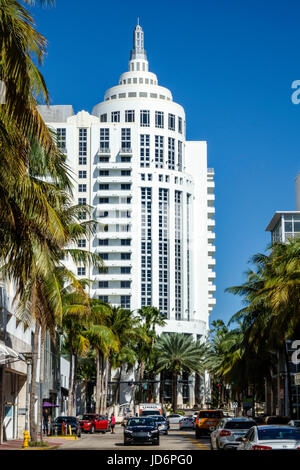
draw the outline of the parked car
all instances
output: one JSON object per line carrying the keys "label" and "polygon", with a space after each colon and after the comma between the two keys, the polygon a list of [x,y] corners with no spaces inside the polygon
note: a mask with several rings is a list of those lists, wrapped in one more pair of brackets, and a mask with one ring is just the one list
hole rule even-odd
{"label": "parked car", "polygon": [[95,413],[87,413],[83,415],[82,414],[82,419],[80,420],[80,424],[82,432],[86,432],[93,433],[98,432],[105,433],[110,430],[110,422],[109,418]]}
{"label": "parked car", "polygon": [[288,425],[291,426],[296,427],[300,427],[300,420],[292,420],[290,421],[289,421]]}
{"label": "parked car", "polygon": [[204,435],[210,435],[211,431],[215,429],[219,421],[219,420],[223,418],[223,414],[222,410],[209,409],[207,410],[200,410],[197,415],[195,427],[195,438],[199,438]]}
{"label": "parked car", "polygon": [[291,419],[290,417],[284,416],[267,416],[265,419],[265,424],[272,425],[287,425]]}
{"label": "parked car", "polygon": [[154,422],[155,422],[158,428],[160,434],[164,434],[167,435],[170,427],[168,420],[164,417],[162,416],[152,415],[147,417],[151,418]]}
{"label": "parked car", "polygon": [[241,438],[244,437],[250,428],[256,425],[255,421],[253,419],[245,418],[222,418],[219,422],[215,430],[210,434],[211,444],[212,450],[236,449],[241,442]]}
{"label": "parked car", "polygon": [[188,417],[183,417],[179,422],[179,429],[194,429],[195,418],[192,416]]}
{"label": "parked car", "polygon": [[300,429],[285,425],[265,425],[263,426],[255,426],[251,428],[243,438],[241,443],[236,450],[300,450]]}
{"label": "parked car", "polygon": [[77,437],[81,437],[81,428],[79,420],[75,417],[71,416],[58,416],[55,420],[53,425],[52,428],[54,433],[58,435],[61,435],[66,434],[66,435],[70,434],[69,430],[69,426],[71,426],[71,431],[72,435],[76,435]]}
{"label": "parked car", "polygon": [[181,418],[182,420],[183,416],[179,414],[171,414],[167,416],[167,420],[168,420],[170,424],[178,424]]}
{"label": "parked car", "polygon": [[135,442],[150,442],[154,445],[159,445],[160,441],[159,432],[158,428],[154,420],[150,418],[146,417],[136,417],[129,419],[127,425],[124,429],[124,445],[128,445]]}

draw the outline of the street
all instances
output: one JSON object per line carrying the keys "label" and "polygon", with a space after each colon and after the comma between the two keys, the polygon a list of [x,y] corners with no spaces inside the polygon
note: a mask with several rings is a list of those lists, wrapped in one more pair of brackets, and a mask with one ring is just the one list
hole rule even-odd
{"label": "street", "polygon": [[160,435],[160,446],[155,446],[148,444],[131,445],[125,447],[123,443],[123,427],[120,425],[116,425],[115,434],[108,433],[104,434],[99,433],[93,434],[85,434],[83,433],[81,438],[77,440],[65,440],[58,450],[182,450],[186,451],[193,450],[210,450],[210,438],[195,439],[195,434],[194,430],[179,430],[179,425],[174,424],[170,426],[169,435]]}

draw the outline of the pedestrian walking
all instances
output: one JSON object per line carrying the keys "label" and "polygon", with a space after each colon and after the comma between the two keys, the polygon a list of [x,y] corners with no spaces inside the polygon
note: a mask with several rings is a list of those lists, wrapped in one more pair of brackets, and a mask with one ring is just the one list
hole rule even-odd
{"label": "pedestrian walking", "polygon": [[43,433],[44,435],[48,435],[49,416],[49,411],[48,409],[44,409],[43,414]]}
{"label": "pedestrian walking", "polygon": [[115,426],[115,422],[116,422],[115,418],[114,413],[112,413],[111,418],[111,433],[114,434],[115,432],[114,430]]}

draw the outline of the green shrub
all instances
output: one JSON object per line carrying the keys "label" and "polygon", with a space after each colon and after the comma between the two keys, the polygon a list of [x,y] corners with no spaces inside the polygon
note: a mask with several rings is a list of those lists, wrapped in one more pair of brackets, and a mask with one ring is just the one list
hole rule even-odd
{"label": "green shrub", "polygon": [[28,447],[49,447],[49,444],[47,442],[43,441],[29,441],[28,445],[30,446]]}

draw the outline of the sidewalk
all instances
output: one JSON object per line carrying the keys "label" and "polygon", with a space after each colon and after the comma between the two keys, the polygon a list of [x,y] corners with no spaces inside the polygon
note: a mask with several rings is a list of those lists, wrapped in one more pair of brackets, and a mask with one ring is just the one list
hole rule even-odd
{"label": "sidewalk", "polygon": [[[49,447],[33,447],[27,446],[29,447],[25,450],[47,450],[55,449],[61,445],[62,445],[63,441],[62,439],[53,437],[51,436],[52,437],[47,437],[43,438],[43,441],[48,443]],[[0,451],[3,450],[24,450],[22,447],[23,443],[23,440],[19,439],[20,440],[15,440],[7,441],[0,445]]]}

